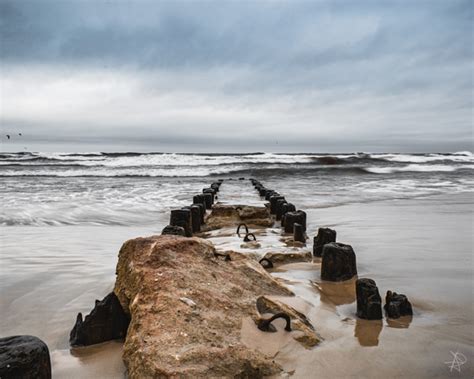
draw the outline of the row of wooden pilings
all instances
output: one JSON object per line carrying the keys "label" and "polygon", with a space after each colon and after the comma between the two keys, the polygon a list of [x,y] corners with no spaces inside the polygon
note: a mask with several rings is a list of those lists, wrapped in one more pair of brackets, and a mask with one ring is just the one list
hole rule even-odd
{"label": "row of wooden pilings", "polygon": [[292,233],[295,241],[306,243],[306,220],[307,216],[305,212],[301,210],[296,210],[295,205],[286,201],[285,197],[276,191],[271,189],[267,189],[261,182],[255,179],[250,179],[254,187],[259,193],[260,196],[269,202],[270,206],[270,214],[275,215],[276,221],[281,221],[281,225],[284,229],[285,233]]}
{"label": "row of wooden pilings", "polygon": [[[336,282],[349,280],[357,276],[356,257],[352,246],[336,242],[336,231],[329,228],[319,228],[313,244],[313,256],[322,258],[321,263],[321,279]],[[270,202],[270,213],[275,216],[276,220],[280,221],[285,233],[293,233],[293,240],[306,243],[306,226],[307,216],[305,212],[297,209],[293,204],[288,202],[283,195],[274,190],[266,188],[261,182],[255,179],[250,179],[254,187],[258,191],[260,196]],[[382,301],[375,280],[366,278],[356,280],[357,316],[361,318],[370,320],[382,318]],[[401,316],[409,316],[413,314],[412,307],[406,296],[387,290],[385,310],[389,318],[397,318]]]}
{"label": "row of wooden pilings", "polygon": [[206,210],[210,210],[216,198],[223,180],[224,179],[219,179],[218,181],[214,182],[208,187],[203,189],[201,194],[197,194],[193,196],[193,203],[187,206],[177,209],[171,210],[169,224],[163,229],[162,234],[171,234],[180,235],[188,237],[192,237],[193,233],[201,232],[201,227],[205,222]]}

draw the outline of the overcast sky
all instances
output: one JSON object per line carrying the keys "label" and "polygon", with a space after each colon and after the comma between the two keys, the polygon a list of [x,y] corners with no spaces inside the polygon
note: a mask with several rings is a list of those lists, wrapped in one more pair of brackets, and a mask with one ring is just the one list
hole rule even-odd
{"label": "overcast sky", "polygon": [[367,151],[449,151],[472,150],[473,62],[473,2],[453,0],[266,2],[53,1],[0,1],[1,25],[1,98],[2,150],[79,151],[290,151],[294,152]]}

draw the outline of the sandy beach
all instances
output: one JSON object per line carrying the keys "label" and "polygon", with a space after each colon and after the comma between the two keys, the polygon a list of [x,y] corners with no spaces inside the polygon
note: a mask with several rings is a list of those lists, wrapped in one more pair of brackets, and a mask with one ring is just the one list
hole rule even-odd
{"label": "sandy beach", "polygon": [[[296,378],[321,377],[471,377],[473,372],[472,358],[474,352],[472,294],[472,198],[471,194],[427,197],[408,200],[394,200],[359,203],[308,210],[308,236],[314,236],[319,226],[328,226],[337,230],[339,240],[351,244],[356,252],[359,276],[375,279],[383,297],[386,289],[406,293],[413,305],[415,314],[412,319],[369,321],[357,319],[355,315],[355,296],[353,282],[334,284],[321,281],[319,274],[320,262],[289,264],[274,270],[273,275],[283,280],[298,297],[284,300],[307,315],[325,341],[312,350],[304,349],[281,332],[271,336],[263,335],[246,321],[242,326],[242,338],[247,345],[269,354]],[[155,224],[142,227],[106,226],[8,227],[8,233],[2,234],[2,279],[1,334],[34,334],[45,340],[51,348],[54,377],[58,378],[107,377],[124,377],[120,343],[115,342],[69,351],[68,336],[77,312],[88,313],[95,298],[102,298],[113,287],[117,253],[122,242],[131,237],[157,234],[168,220],[164,217]],[[451,372],[446,362],[450,360],[451,352],[459,352],[468,358],[461,372]],[[295,202],[303,200],[290,193],[288,197]]]}

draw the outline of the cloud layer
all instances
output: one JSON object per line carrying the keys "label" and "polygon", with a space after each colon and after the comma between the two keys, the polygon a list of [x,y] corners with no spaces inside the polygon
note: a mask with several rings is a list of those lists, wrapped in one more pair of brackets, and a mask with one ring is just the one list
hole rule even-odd
{"label": "cloud layer", "polygon": [[[2,128],[4,133],[22,130],[28,144],[53,150],[97,150],[129,147],[134,150],[231,151],[265,150],[270,151],[443,151],[472,149],[472,6],[470,1],[440,1],[395,1],[239,2],[90,2],[4,1],[0,2],[2,78]],[[14,142],[3,144],[2,149],[18,149]]]}

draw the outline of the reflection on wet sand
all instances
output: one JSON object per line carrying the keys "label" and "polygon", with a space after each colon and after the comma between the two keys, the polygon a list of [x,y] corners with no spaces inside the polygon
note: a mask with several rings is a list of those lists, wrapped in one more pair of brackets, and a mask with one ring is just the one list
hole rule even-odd
{"label": "reflection on wet sand", "polygon": [[382,330],[383,326],[383,320],[366,320],[357,318],[355,323],[354,336],[357,338],[360,345],[368,347],[371,346],[378,346],[379,342],[379,336]]}
{"label": "reflection on wet sand", "polygon": [[353,303],[356,299],[355,285],[356,277],[355,277],[347,281],[341,282],[333,282],[321,281],[317,282],[313,281],[311,283],[320,293],[320,297],[322,302],[332,305],[337,306],[345,304],[349,304]]}
{"label": "reflection on wet sand", "polygon": [[404,329],[408,328],[412,322],[413,316],[403,316],[397,319],[392,319],[387,317],[386,320],[388,327]]}
{"label": "reflection on wet sand", "polygon": [[112,341],[87,347],[76,348],[69,350],[55,350],[51,352],[51,358],[53,370],[53,377],[60,378],[75,378],[79,379],[86,378],[116,378],[118,379],[126,377],[126,369],[122,360],[122,343],[117,341]]}

